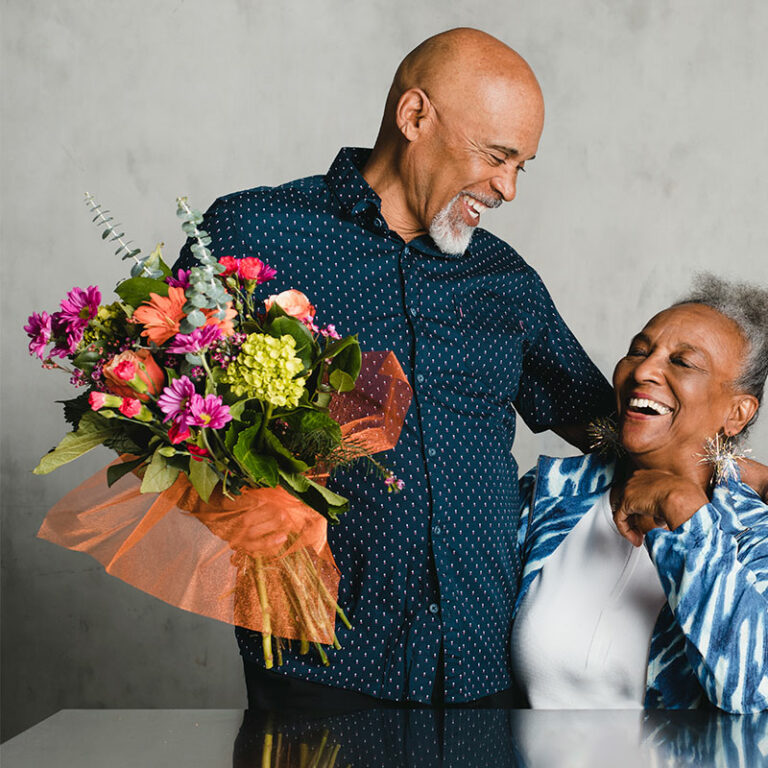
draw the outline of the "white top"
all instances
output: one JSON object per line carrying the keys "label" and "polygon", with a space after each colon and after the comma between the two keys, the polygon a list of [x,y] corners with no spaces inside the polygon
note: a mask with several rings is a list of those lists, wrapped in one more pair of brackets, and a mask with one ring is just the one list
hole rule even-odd
{"label": "white top", "polygon": [[636,548],[620,535],[614,523],[607,491],[584,516],[545,563],[523,600],[513,627],[511,642],[513,671],[532,707],[546,709],[621,709],[642,708],[646,691],[646,670],[652,631],[666,599],[655,568],[645,547]]}

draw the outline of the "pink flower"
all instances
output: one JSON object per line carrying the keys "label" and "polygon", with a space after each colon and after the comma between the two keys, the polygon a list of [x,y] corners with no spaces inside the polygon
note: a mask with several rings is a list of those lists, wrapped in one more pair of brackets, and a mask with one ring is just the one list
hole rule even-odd
{"label": "pink flower", "polygon": [[274,278],[276,274],[276,270],[270,267],[256,257],[246,257],[239,260],[238,268],[238,274],[241,279],[254,281],[258,284],[262,284]]}
{"label": "pink flower", "polygon": [[223,404],[221,397],[210,394],[204,398],[199,395],[195,395],[190,399],[189,404],[190,418],[188,423],[193,425],[215,429],[221,428],[232,419],[228,406]]}
{"label": "pink flower", "polygon": [[296,318],[307,324],[312,323],[316,311],[314,307],[303,293],[294,289],[290,289],[279,294],[270,296],[265,302],[265,306],[268,311],[274,303],[281,307],[286,314]]}
{"label": "pink flower", "polygon": [[190,431],[186,423],[174,420],[171,425],[168,431],[169,440],[173,445],[183,442],[188,439],[190,435]]}
{"label": "pink flower", "polygon": [[224,267],[225,271],[220,275],[225,277],[238,272],[238,260],[231,256],[224,256],[219,259],[218,263]]}
{"label": "pink flower", "polygon": [[106,405],[106,401],[107,395],[102,392],[92,391],[89,395],[89,403],[92,410],[97,411]]}
{"label": "pink flower", "polygon": [[142,406],[141,401],[135,398],[127,398],[129,397],[123,399],[119,407],[119,411],[125,416],[131,418],[135,417],[141,412]]}
{"label": "pink flower", "polygon": [[125,359],[117,363],[112,369],[112,371],[116,377],[124,381],[132,381],[136,374],[137,367],[133,361]]}
{"label": "pink flower", "polygon": [[398,478],[394,474],[390,474],[384,479],[385,485],[389,487],[387,488],[388,492],[394,492],[396,493],[404,488],[405,484],[403,480]]}
{"label": "pink flower", "polygon": [[319,331],[325,337],[329,337],[335,340],[341,339],[341,335],[337,331],[334,324],[329,324]]}
{"label": "pink flower", "polygon": [[190,285],[189,277],[191,270],[187,270],[179,269],[175,278],[171,275],[167,276],[165,280],[169,286],[182,288],[186,290]]}
{"label": "pink flower", "polygon": [[95,286],[90,286],[85,291],[76,287],[69,292],[66,299],[61,302],[61,310],[58,314],[65,321],[70,324],[82,323],[83,328],[97,314],[101,298],[100,290]]}
{"label": "pink flower", "polygon": [[195,329],[189,334],[176,334],[171,345],[167,348],[166,352],[177,354],[191,353],[196,354],[206,350],[223,335],[218,325],[206,325]]}
{"label": "pink flower", "polygon": [[42,360],[46,359],[45,348],[52,338],[52,330],[51,317],[44,311],[40,314],[33,312],[28,319],[28,324],[23,327],[30,338],[29,349],[30,354],[38,356]]}
{"label": "pink flower", "polygon": [[157,401],[157,404],[166,416],[162,421],[166,422],[172,419],[180,425],[186,426],[190,423],[189,406],[192,398],[197,396],[193,382],[186,376],[182,376],[165,387]]}

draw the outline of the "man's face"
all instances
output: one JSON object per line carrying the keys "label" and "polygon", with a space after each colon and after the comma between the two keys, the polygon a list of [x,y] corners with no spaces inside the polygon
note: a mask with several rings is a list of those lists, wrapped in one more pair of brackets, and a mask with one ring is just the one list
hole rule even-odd
{"label": "man's face", "polygon": [[439,248],[445,253],[460,254],[466,249],[484,210],[497,207],[515,197],[518,174],[524,172],[526,161],[532,159],[536,153],[543,123],[543,109],[536,99],[519,100],[511,104],[500,99],[489,108],[457,110],[453,105],[444,109],[432,102],[434,120],[416,146],[412,168],[412,203],[422,224]]}

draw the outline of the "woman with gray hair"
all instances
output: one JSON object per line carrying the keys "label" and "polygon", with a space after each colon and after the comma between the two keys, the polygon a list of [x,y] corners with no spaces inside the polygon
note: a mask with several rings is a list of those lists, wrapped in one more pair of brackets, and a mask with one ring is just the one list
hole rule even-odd
{"label": "woman with gray hair", "polygon": [[512,636],[512,662],[518,682],[534,708],[690,708],[709,704],[734,713],[768,710],[768,505],[741,480],[735,444],[757,417],[768,372],[768,291],[703,275],[689,296],[650,319],[613,371],[618,417],[612,457],[593,455],[563,459],[540,458],[538,465],[521,480],[523,504],[518,539],[523,568]]}

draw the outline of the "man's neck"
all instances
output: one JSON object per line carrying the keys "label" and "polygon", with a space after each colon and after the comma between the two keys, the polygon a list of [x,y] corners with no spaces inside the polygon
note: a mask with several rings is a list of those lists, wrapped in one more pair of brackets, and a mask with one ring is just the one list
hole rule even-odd
{"label": "man's neck", "polygon": [[381,213],[389,228],[407,242],[426,233],[422,225],[413,215],[408,207],[406,192],[400,172],[400,159],[394,150],[375,146],[362,170],[362,175],[381,200]]}

